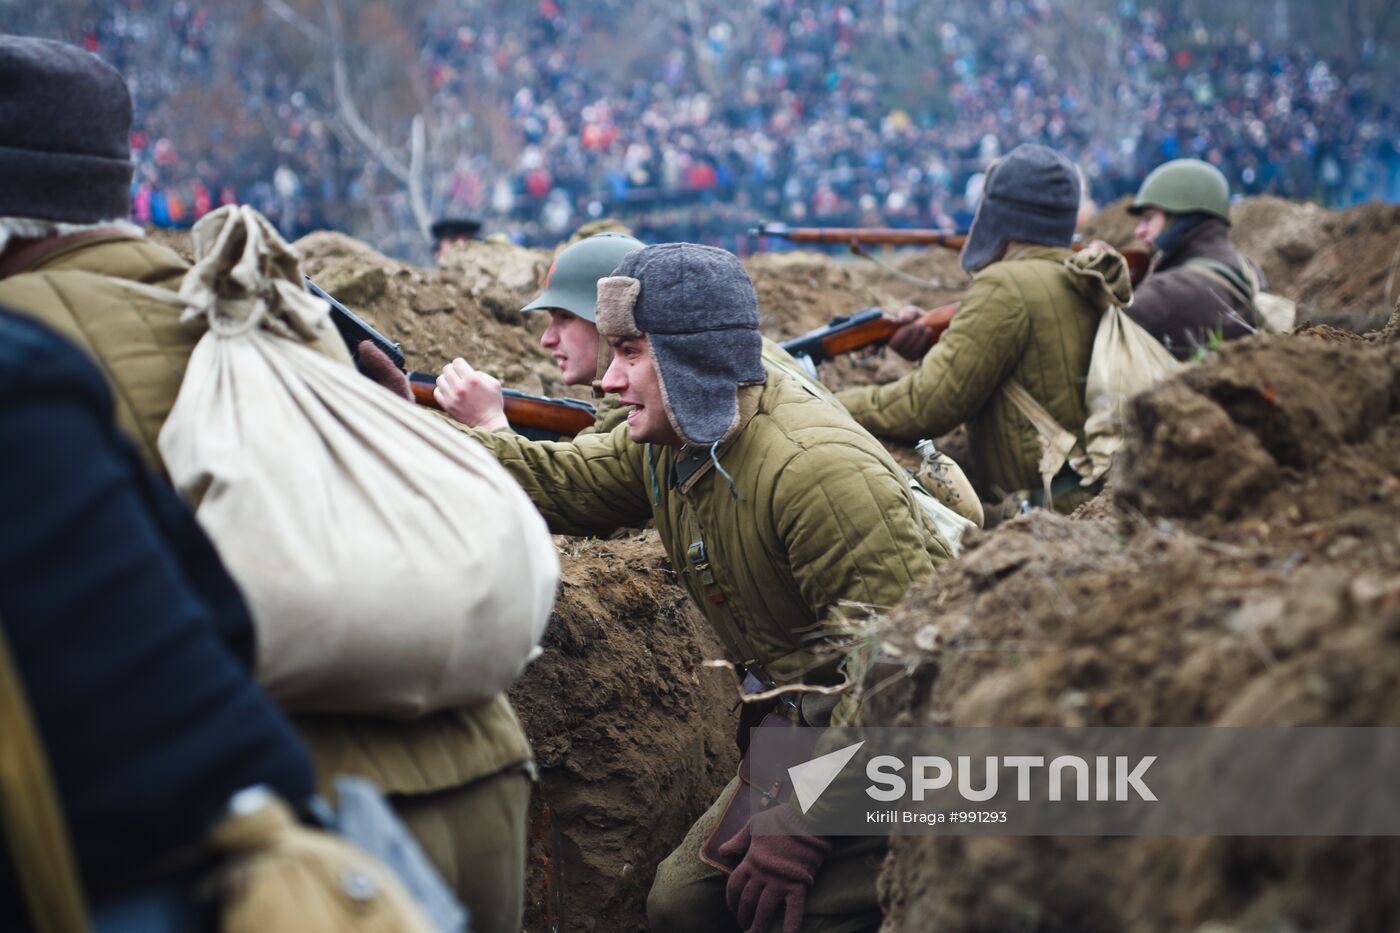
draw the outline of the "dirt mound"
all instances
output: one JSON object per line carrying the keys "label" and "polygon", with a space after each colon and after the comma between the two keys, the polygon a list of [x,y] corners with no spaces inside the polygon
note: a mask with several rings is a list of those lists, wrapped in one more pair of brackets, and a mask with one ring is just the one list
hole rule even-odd
{"label": "dirt mound", "polygon": [[721,656],[711,634],[676,583],[653,533],[606,542],[560,538],[564,584],[544,641],[545,650],[510,693],[534,748],[541,776],[532,807],[526,928],[530,931],[569,930],[623,931],[644,929],[645,898],[656,866],[734,773],[736,763],[733,679],[700,666],[703,659]]}
{"label": "dirt mound", "polygon": [[[891,619],[891,643],[918,664],[912,677],[872,698],[881,720],[897,724],[1079,726],[1400,724],[1400,383],[1400,344],[1284,335],[1240,342],[1140,399],[1133,410],[1139,436],[1126,449],[1116,495],[1104,494],[1068,518],[1038,511],[978,538],[959,561],[913,591]],[[1400,923],[1400,895],[1385,880],[1400,870],[1400,842],[1389,839],[1116,839],[1028,838],[942,839],[896,839],[883,882],[888,930],[961,930],[1179,930],[1219,923],[1222,929],[1389,929]]]}
{"label": "dirt mound", "polygon": [[1120,249],[1129,246],[1141,246],[1134,233],[1138,221],[1137,217],[1129,213],[1128,209],[1135,199],[1130,194],[1101,207],[1099,212],[1081,225],[1078,232],[1083,240],[1088,241],[1100,239]]}
{"label": "dirt mound", "polygon": [[1372,203],[1356,207],[1335,215],[1323,245],[1300,271],[1293,285],[1296,298],[1305,309],[1326,312],[1348,312],[1382,320],[1388,304],[1400,294],[1400,204]]}
{"label": "dirt mound", "polygon": [[1327,242],[1335,215],[1313,203],[1300,203],[1269,196],[1262,196],[1243,200],[1232,207],[1232,241],[1259,264],[1274,290],[1284,290],[1292,288],[1300,272]]}

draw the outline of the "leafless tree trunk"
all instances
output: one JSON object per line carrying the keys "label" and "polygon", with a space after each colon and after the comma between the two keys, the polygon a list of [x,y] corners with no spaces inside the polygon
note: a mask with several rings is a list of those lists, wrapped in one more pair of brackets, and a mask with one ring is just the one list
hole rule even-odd
{"label": "leafless tree trunk", "polygon": [[683,0],[683,7],[688,23],[691,43],[692,57],[695,63],[697,74],[710,97],[717,102],[722,99],[721,89],[710,60],[709,52],[706,45],[707,33],[704,23],[705,19],[698,0]]}
{"label": "leafless tree trunk", "polygon": [[292,8],[283,0],[263,0],[268,10],[294,27],[310,40],[328,50],[331,63],[332,86],[337,109],[336,122],[348,137],[387,172],[407,188],[417,230],[425,241],[430,239],[431,214],[426,197],[426,131],[423,113],[415,115],[411,124],[407,162],[366,123],[357,104],[350,82],[340,0],[321,0],[326,20],[325,28],[316,25]]}

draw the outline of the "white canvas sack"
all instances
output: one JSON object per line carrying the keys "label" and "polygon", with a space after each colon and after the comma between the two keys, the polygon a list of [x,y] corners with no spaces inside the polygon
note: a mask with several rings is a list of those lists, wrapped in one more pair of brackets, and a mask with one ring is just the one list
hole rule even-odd
{"label": "white canvas sack", "polygon": [[174,483],[192,507],[250,604],[257,632],[257,677],[275,698],[292,710],[368,713],[407,717],[485,702],[512,684],[536,649],[555,598],[560,566],[547,529],[523,491],[480,445],[362,376],[350,365],[322,302],[305,292],[296,255],[263,217],[247,207],[228,207],[206,217],[193,229],[197,263],[180,287],[186,320],[205,317],[211,328],[194,349],[177,401],[159,437],[159,449]]}
{"label": "white canvas sack", "polygon": [[1085,485],[1095,482],[1108,471],[1114,455],[1124,442],[1124,423],[1129,399],[1179,369],[1182,365],[1162,344],[1117,306],[1111,304],[1102,314],[1096,335],[1086,382],[1085,397],[1087,416],[1084,427],[1086,440],[1085,451],[1091,464],[1090,471],[1083,481]]}

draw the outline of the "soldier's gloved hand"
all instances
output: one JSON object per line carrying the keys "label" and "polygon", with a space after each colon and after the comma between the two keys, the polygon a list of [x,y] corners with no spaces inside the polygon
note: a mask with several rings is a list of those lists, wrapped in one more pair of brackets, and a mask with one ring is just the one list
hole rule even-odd
{"label": "soldier's gloved hand", "polygon": [[488,374],[477,371],[460,357],[443,367],[434,390],[435,398],[444,411],[463,424],[489,431],[508,430],[509,425],[504,413],[504,405],[500,382]]}
{"label": "soldier's gloved hand", "polygon": [[783,933],[800,933],[808,890],[833,847],[826,838],[807,834],[800,818],[789,805],[783,804],[755,815],[740,833],[720,847],[720,854],[728,859],[742,856],[742,860],[730,876],[726,888],[726,901],[741,927],[751,933],[766,933],[780,908],[784,909]]}
{"label": "soldier's gloved hand", "polygon": [[936,341],[936,336],[932,330],[920,323],[920,319],[927,313],[923,308],[911,305],[901,309],[895,317],[904,324],[890,338],[887,345],[895,352],[907,360],[918,361],[926,354]]}
{"label": "soldier's gloved hand", "polygon": [[414,400],[408,377],[372,341],[364,340],[357,347],[357,358],[362,373],[376,383],[410,402]]}

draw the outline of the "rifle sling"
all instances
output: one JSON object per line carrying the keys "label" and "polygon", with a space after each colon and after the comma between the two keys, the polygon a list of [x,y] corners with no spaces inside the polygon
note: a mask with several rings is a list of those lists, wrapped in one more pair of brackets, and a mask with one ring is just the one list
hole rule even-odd
{"label": "rifle sling", "polygon": [[912,275],[889,264],[867,250],[857,241],[850,245],[851,252],[873,262],[888,272],[901,279],[921,287],[929,289],[939,289],[944,288],[941,284]]}
{"label": "rifle sling", "polygon": [[1242,275],[1239,271],[1224,263],[1205,257],[1193,257],[1183,262],[1183,268],[1189,268],[1224,286],[1247,307],[1253,309],[1255,296],[1258,290],[1253,275]]}

